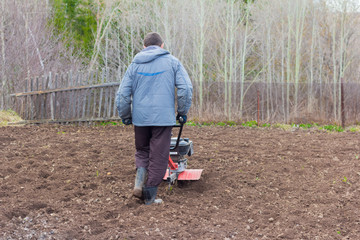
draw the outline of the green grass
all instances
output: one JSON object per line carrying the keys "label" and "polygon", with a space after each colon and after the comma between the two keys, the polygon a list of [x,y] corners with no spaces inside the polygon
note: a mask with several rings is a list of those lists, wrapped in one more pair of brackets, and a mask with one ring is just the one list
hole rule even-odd
{"label": "green grass", "polygon": [[188,121],[184,124],[187,126],[196,126],[201,125],[196,123],[197,122],[192,121]]}
{"label": "green grass", "polygon": [[275,128],[279,128],[288,131],[286,130],[290,130],[292,127],[292,126],[288,124],[283,124],[277,123],[273,125],[271,125]]}
{"label": "green grass", "polygon": [[360,126],[352,126],[354,127],[350,127],[347,129],[351,132],[360,132]]}
{"label": "green grass", "polygon": [[[342,132],[346,131],[341,126],[335,125],[326,125],[320,126],[320,125],[316,123],[286,124],[278,123],[272,124],[268,123],[264,123],[259,125],[259,127],[268,128],[272,127],[273,128],[279,128],[288,131],[294,128],[300,128],[306,130],[314,128],[316,129],[323,130],[330,132]],[[205,126],[223,126],[221,127],[230,126],[238,126],[240,125],[246,127],[254,128],[258,127],[258,125],[257,121],[253,120],[249,121],[247,121],[242,123],[238,123],[233,121],[227,121],[215,122],[213,121],[209,122],[189,121],[184,125],[191,126],[196,126],[200,127]],[[354,132],[360,132],[360,126],[354,126],[346,129],[347,131]]]}
{"label": "green grass", "polygon": [[3,110],[1,111],[0,112],[0,127],[3,126],[7,126],[9,122],[17,122],[22,120],[21,118],[15,111],[11,110]]}
{"label": "green grass", "polygon": [[97,126],[106,126],[110,125],[114,126],[119,125],[123,125],[123,123],[121,122],[111,121],[107,121],[105,122],[101,122],[96,125]]}
{"label": "green grass", "polygon": [[297,124],[293,123],[292,125],[291,123],[291,127],[306,129],[309,129],[317,126],[319,125],[315,123],[313,124],[308,123],[304,124]]}
{"label": "green grass", "polygon": [[208,122],[202,122],[192,121],[188,121],[184,124],[187,126],[200,126],[198,127],[207,126],[236,126],[237,124],[237,123],[233,121],[217,122],[212,122],[214,121]]}
{"label": "green grass", "polygon": [[[252,128],[260,127],[263,128],[279,128],[288,131],[294,128],[300,128],[305,130],[312,129],[317,129],[326,131],[331,132],[342,132],[346,131],[351,132],[360,132],[360,126],[356,125],[354,126],[348,127],[344,130],[342,127],[335,124],[329,125],[324,125],[320,126],[319,124],[315,123],[304,123],[298,124],[294,123],[290,124],[274,123],[275,124],[265,123],[258,125],[257,120],[252,120],[240,123],[233,121],[222,121],[218,122],[212,121],[206,121],[202,122],[197,119],[193,120],[186,121],[186,126],[195,126],[199,127],[208,126],[219,126],[223,127],[232,126],[240,126]],[[9,111],[0,111],[0,126],[7,125],[6,121],[5,124],[2,115],[5,112],[7,116],[17,116],[18,118],[15,120],[11,120],[7,122],[13,121],[18,121],[22,120],[20,119],[14,111],[8,110]],[[125,125],[120,121],[108,121],[104,122],[100,122],[95,126],[112,126]]]}

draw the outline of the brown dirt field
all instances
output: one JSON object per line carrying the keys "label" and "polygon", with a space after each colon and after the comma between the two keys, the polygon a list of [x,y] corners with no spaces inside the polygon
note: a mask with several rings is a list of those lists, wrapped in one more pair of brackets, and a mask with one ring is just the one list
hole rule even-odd
{"label": "brown dirt field", "polygon": [[195,154],[189,158],[189,168],[204,168],[201,180],[176,186],[170,191],[166,182],[160,185],[159,196],[164,200],[164,204],[146,206],[131,196],[135,173],[133,128],[121,126],[86,127],[50,125],[0,128],[0,239],[360,239],[360,168],[359,164],[360,146],[358,133],[331,133],[307,130],[284,131],[280,129],[232,127],[185,127],[183,135],[194,142]]}

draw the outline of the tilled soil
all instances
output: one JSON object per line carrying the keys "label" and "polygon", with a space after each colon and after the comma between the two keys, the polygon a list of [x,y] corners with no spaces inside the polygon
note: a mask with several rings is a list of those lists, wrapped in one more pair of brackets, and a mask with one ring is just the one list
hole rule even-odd
{"label": "tilled soil", "polygon": [[360,149],[358,133],[333,133],[296,129],[289,131],[265,128],[257,129],[238,127],[185,127],[183,134],[194,142],[195,154],[189,158],[189,168],[204,168],[201,180],[183,183],[169,188],[166,182],[161,184],[158,195],[164,200],[164,204],[146,206],[131,196],[135,174],[134,157],[134,135],[132,126],[85,127],[50,125],[0,128],[0,239],[360,239],[360,170],[359,161]]}

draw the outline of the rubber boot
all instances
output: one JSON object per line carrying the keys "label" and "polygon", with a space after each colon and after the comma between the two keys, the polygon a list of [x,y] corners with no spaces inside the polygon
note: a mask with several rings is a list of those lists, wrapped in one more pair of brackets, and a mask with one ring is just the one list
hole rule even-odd
{"label": "rubber boot", "polygon": [[141,167],[137,168],[137,169],[135,181],[133,193],[134,196],[138,198],[142,198],[142,193],[145,182],[147,171],[145,168]]}
{"label": "rubber boot", "polygon": [[158,187],[144,187],[143,190],[143,194],[145,205],[149,205],[153,203],[159,204],[163,202],[162,199],[156,199],[156,198]]}

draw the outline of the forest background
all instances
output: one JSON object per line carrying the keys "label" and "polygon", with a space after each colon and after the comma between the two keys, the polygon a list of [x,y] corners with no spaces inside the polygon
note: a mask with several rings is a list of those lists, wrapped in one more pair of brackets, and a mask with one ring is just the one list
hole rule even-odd
{"label": "forest background", "polygon": [[133,58],[143,47],[142,40],[146,33],[153,31],[159,32],[165,40],[165,48],[182,61],[189,74],[194,86],[194,94],[191,118],[202,120],[224,120],[239,121],[256,119],[259,110],[261,120],[269,122],[308,122],[312,121],[339,122],[341,118],[341,84],[344,83],[344,96],[347,122],[357,123],[359,119],[360,106],[359,65],[360,55],[359,40],[360,26],[359,1],[353,0],[165,0],[2,0],[0,4],[0,110],[14,108],[15,101],[9,94],[23,91],[27,79],[48,74],[72,71],[91,71],[104,69],[119,81]]}

